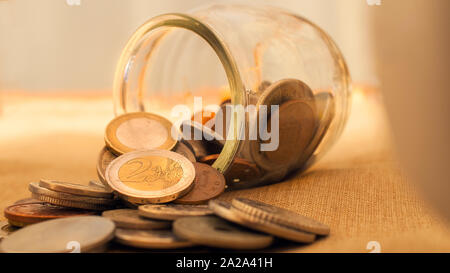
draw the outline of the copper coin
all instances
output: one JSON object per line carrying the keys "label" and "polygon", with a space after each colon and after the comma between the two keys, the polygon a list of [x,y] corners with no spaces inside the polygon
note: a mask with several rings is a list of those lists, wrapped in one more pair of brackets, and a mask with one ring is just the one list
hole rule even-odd
{"label": "copper coin", "polygon": [[100,181],[100,182],[106,186],[108,185],[105,177],[105,173],[107,168],[112,161],[117,158],[107,147],[104,147],[101,151],[98,157],[96,171],[97,169],[97,174]]}
{"label": "copper coin", "polygon": [[274,83],[267,87],[258,99],[257,106],[261,106],[264,105],[268,106],[268,112],[270,115],[270,105],[280,105],[287,101],[300,99],[305,100],[314,100],[314,96],[312,91],[310,87],[302,81],[295,79],[284,79]]}
{"label": "copper coin", "polygon": [[194,163],[194,166],[196,175],[194,181],[194,186],[190,192],[174,201],[174,203],[185,204],[199,204],[203,203],[220,195],[224,191],[226,182],[224,176],[218,171],[212,167],[206,164],[200,163]]}
{"label": "copper coin", "polygon": [[196,160],[194,152],[189,146],[179,141],[173,151],[186,157],[189,161],[194,162],[196,162]]}
{"label": "copper coin", "polygon": [[97,212],[86,210],[66,208],[45,203],[38,202],[36,203],[28,203],[13,205],[6,208],[4,212],[5,217],[9,220],[14,223],[20,223],[24,225],[32,224],[40,222],[51,219],[78,216],[94,215]]}
{"label": "copper coin", "polygon": [[[254,141],[250,143],[250,149],[251,155],[256,164],[267,170],[282,168],[288,168],[297,162],[314,135],[316,128],[316,113],[310,102],[299,100],[292,100],[282,104],[279,109],[279,115],[278,130],[279,134],[278,143],[278,147],[272,151],[261,151],[261,144],[275,141],[272,138],[267,141]],[[267,125],[267,131],[277,130],[273,127],[277,124],[272,124],[270,120]]]}
{"label": "copper coin", "polygon": [[[240,158],[234,158],[233,162],[227,171],[224,175],[226,180],[228,184],[236,183],[244,181],[249,181],[254,180],[260,178],[262,174],[259,168],[254,164],[244,159]],[[200,162],[205,163],[211,166],[219,156],[218,154],[214,154],[203,157],[199,159]]]}

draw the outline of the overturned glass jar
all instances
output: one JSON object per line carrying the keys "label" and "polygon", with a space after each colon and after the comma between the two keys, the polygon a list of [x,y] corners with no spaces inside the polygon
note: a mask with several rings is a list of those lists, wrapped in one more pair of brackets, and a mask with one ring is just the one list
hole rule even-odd
{"label": "overturned glass jar", "polygon": [[[326,33],[308,20],[280,9],[238,5],[216,4],[195,10],[188,14],[166,14],[152,18],[136,30],[123,51],[118,64],[114,81],[114,101],[116,114],[144,111],[160,114],[171,120],[176,128],[189,129],[189,134],[184,129],[181,140],[195,151],[198,161],[210,164],[225,174],[229,190],[277,182],[293,171],[304,171],[320,159],[340,136],[348,116],[350,97],[350,76],[342,55],[336,45]],[[188,127],[183,120],[194,120]]]}

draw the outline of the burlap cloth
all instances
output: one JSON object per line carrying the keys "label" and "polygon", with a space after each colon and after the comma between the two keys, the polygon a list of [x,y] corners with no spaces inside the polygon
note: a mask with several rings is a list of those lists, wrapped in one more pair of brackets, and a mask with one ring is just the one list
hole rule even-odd
{"label": "burlap cloth", "polygon": [[[370,252],[365,248],[370,240],[379,242],[382,252],[409,252],[450,251],[449,225],[430,208],[404,174],[394,156],[387,123],[376,92],[356,90],[353,97],[352,115],[341,139],[319,164],[305,174],[295,174],[281,183],[263,187],[226,193],[221,198],[228,200],[237,196],[255,199],[292,210],[326,223],[331,227],[331,234],[310,245],[295,244],[270,249],[274,251],[303,252]],[[1,94],[0,141],[0,210],[17,200],[29,196],[27,186],[29,182],[47,178],[84,183],[96,178],[95,166],[98,154],[103,145],[103,131],[108,121],[113,117],[112,102],[109,95],[90,95],[86,93],[75,95],[58,95],[46,94],[32,95],[15,92]]]}

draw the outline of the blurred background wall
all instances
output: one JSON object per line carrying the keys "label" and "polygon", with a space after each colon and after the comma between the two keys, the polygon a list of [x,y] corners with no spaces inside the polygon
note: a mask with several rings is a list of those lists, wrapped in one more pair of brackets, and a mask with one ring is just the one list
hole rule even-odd
{"label": "blurred background wall", "polygon": [[[114,70],[121,51],[130,36],[136,28],[148,19],[158,14],[172,12],[183,12],[195,7],[212,2],[211,0],[95,0],[0,0],[0,90],[63,91],[73,91],[110,90],[112,85]],[[335,40],[346,58],[353,78],[355,82],[376,85],[378,81],[374,70],[373,44],[368,13],[378,6],[369,6],[367,0],[262,0],[246,1],[233,1],[258,5],[267,4],[284,8],[310,19],[330,34]],[[232,2],[227,0],[215,2]]]}

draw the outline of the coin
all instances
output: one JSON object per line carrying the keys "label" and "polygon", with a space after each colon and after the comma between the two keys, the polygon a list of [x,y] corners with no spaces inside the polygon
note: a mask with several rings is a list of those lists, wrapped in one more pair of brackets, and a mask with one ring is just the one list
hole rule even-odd
{"label": "coin", "polygon": [[104,211],[101,216],[111,219],[115,224],[117,228],[132,229],[166,229],[171,227],[172,223],[168,221],[154,220],[147,219],[139,216],[138,210],[134,209],[118,209],[114,210]]}
{"label": "coin", "polygon": [[239,221],[234,222],[244,226],[251,229],[257,230],[263,232],[288,240],[296,242],[305,243],[311,243],[316,239],[316,235],[312,233],[305,232],[301,230],[293,228],[261,219],[256,216],[248,214],[238,209],[233,206],[232,205],[230,210]]}
{"label": "coin", "polygon": [[257,104],[257,108],[263,105],[268,106],[267,111],[270,116],[270,105],[280,105],[288,101],[293,100],[297,100],[301,99],[306,101],[310,100],[314,100],[314,96],[312,91],[310,87],[303,82],[299,80],[295,79],[283,79],[272,84],[266,88],[259,98]]}
{"label": "coin", "polygon": [[298,229],[307,232],[319,235],[328,235],[331,229],[326,225],[312,219],[291,211],[257,201],[243,198],[235,198],[232,202],[232,206],[247,214],[260,218],[258,219],[266,220],[271,222]]}
{"label": "coin", "polygon": [[191,147],[194,152],[195,157],[198,158],[205,156],[209,154],[206,142],[199,140],[190,140],[182,139],[181,142],[185,144],[187,145],[185,146]]}
{"label": "coin", "polygon": [[212,214],[212,212],[207,205],[192,205],[170,204],[164,204],[162,205],[145,205],[139,206],[139,215],[144,217],[153,219],[170,220],[175,220],[182,217],[189,216],[202,216]]}
{"label": "coin", "polygon": [[72,217],[55,219],[27,226],[11,234],[0,243],[0,252],[25,253],[54,253],[71,252],[73,244],[80,246],[80,252],[88,252],[106,244],[114,237],[114,231],[115,227],[113,222],[107,218],[96,216],[82,216],[78,217]]}
{"label": "coin", "polygon": [[89,186],[99,188],[101,189],[112,193],[112,190],[101,182],[95,181],[96,180],[93,180],[89,181]]}
{"label": "coin", "polygon": [[173,151],[184,156],[185,157],[190,161],[192,162],[196,162],[196,158],[193,150],[187,145],[179,141]]}
{"label": "coin", "polygon": [[21,204],[32,203],[46,203],[37,199],[31,198],[23,198],[25,199],[21,199],[15,202],[14,203],[13,205]]}
{"label": "coin", "polygon": [[70,194],[89,197],[97,197],[111,199],[114,197],[112,192],[97,187],[93,187],[85,185],[78,184],[58,181],[41,179],[39,183],[39,186],[47,189],[53,191]]}
{"label": "coin", "polygon": [[[235,158],[230,166],[224,175],[226,180],[228,184],[238,183],[238,182],[254,180],[260,178],[262,174],[259,168],[254,164],[244,159],[240,158]],[[209,165],[212,165],[219,156],[218,154],[213,154],[200,158],[198,161]]]}
{"label": "coin", "polygon": [[106,169],[111,162],[116,158],[118,157],[111,153],[107,147],[104,147],[101,151],[98,157],[97,164],[96,168],[98,177],[102,183],[106,186],[108,185],[106,181],[105,176]]}
{"label": "coin", "polygon": [[219,110],[216,114],[214,120],[213,126],[210,128],[213,130],[218,134],[224,139],[227,139],[227,134],[230,127],[231,116],[233,112],[233,107],[232,105],[228,103],[229,104],[222,104]]}
{"label": "coin", "polygon": [[200,163],[194,163],[195,173],[194,185],[192,189],[185,195],[175,200],[174,203],[185,204],[198,204],[203,203],[207,201],[220,195],[224,191],[226,182],[224,176],[218,171],[212,167],[206,164]]}
{"label": "coin", "polygon": [[[305,169],[309,167],[313,163],[317,160],[313,153],[318,149],[324,138],[330,126],[335,114],[335,107],[332,94],[327,93],[320,93],[315,96],[315,100],[318,113],[318,123],[315,134],[311,141],[305,149],[301,157],[300,158],[298,166],[301,166]],[[305,166],[306,160],[308,162]]]}
{"label": "coin", "polygon": [[180,129],[182,133],[183,139],[191,140],[204,141],[208,143],[208,149],[214,149],[220,151],[225,143],[225,139],[220,135],[215,132],[211,129],[197,122],[189,120],[185,120],[180,124]]}
{"label": "coin", "polygon": [[269,235],[254,232],[232,224],[215,216],[200,216],[196,217],[184,217],[176,220],[173,225],[173,232],[179,237],[187,240],[196,244],[213,247],[235,249],[259,249],[267,247],[273,242],[273,237]]}
{"label": "coin", "polygon": [[185,194],[191,189],[195,175],[195,170],[193,164],[186,158],[181,155],[174,152],[163,150],[150,150],[148,151],[141,151],[131,152],[123,155],[114,160],[108,167],[106,173],[106,178],[110,187],[115,191],[123,198],[130,202],[138,204],[157,203],[163,203],[172,201]]}
{"label": "coin", "polygon": [[0,242],[5,238],[7,237],[13,232],[17,230],[17,228],[9,224],[8,221],[0,221]]}
{"label": "coin", "polygon": [[141,112],[135,112],[118,116],[109,123],[106,129],[105,140],[107,146],[112,149],[112,151],[118,155],[137,150],[148,150],[152,149],[171,150],[176,144],[177,140],[172,138],[171,130],[172,124],[165,118],[151,113]]}
{"label": "coin", "polygon": [[260,219],[251,215],[238,210],[231,205],[231,203],[223,201],[216,200],[212,200],[209,202],[209,206],[217,216],[218,216],[232,222],[254,230],[261,231],[282,238],[293,241],[305,243],[314,241],[315,235],[310,233],[304,232],[300,230],[291,228],[281,225]]}
{"label": "coin", "polygon": [[60,218],[77,216],[94,215],[96,212],[77,209],[68,208],[62,207],[40,202],[36,203],[29,203],[12,205],[8,207],[4,210],[4,214],[7,219],[16,225],[19,225],[20,227],[52,219]]}
{"label": "coin", "polygon": [[[316,126],[316,114],[312,107],[310,102],[299,100],[292,100],[282,104],[279,109],[279,129],[278,146],[275,150],[269,151],[262,151],[261,146],[262,144],[275,141],[273,138],[267,141],[250,141],[250,149],[251,155],[256,164],[266,170],[288,167],[297,162],[302,153],[311,140],[315,132]],[[273,126],[269,120],[267,125],[268,129],[267,131],[271,131]]]}
{"label": "coin", "polygon": [[179,238],[173,234],[173,232],[169,230],[137,230],[117,229],[115,233],[115,240],[119,243],[130,246],[139,248],[158,249],[169,249],[184,248],[194,246],[192,242]]}
{"label": "coin", "polygon": [[39,186],[39,183],[35,182],[29,183],[29,189],[32,194],[32,197],[51,204],[60,206],[76,208],[84,209],[99,210],[105,210],[109,209],[115,205],[115,201],[111,199],[100,198],[80,196],[76,195],[58,192],[49,190]]}
{"label": "coin", "polygon": [[271,84],[271,82],[266,80],[265,80],[263,81],[262,81],[258,87],[257,93],[261,93],[267,89]]}
{"label": "coin", "polygon": [[239,218],[235,216],[235,215],[231,210],[231,203],[225,201],[217,200],[210,200],[208,204],[210,209],[212,210],[214,214],[229,221],[236,223],[239,223]]}

